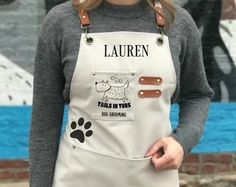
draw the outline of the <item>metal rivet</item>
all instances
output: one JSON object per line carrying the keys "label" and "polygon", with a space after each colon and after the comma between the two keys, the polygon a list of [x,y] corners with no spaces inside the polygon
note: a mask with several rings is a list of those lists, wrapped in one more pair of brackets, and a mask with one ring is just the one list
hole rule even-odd
{"label": "metal rivet", "polygon": [[141,78],[142,83],[144,80],[144,78]]}
{"label": "metal rivet", "polygon": [[162,79],[161,78],[157,78],[157,82],[160,83],[162,82]]}
{"label": "metal rivet", "polygon": [[161,91],[159,90],[156,91],[157,96],[161,96]]}
{"label": "metal rivet", "polygon": [[87,18],[85,17],[87,16],[82,16],[83,19]]}
{"label": "metal rivet", "polygon": [[145,94],[143,93],[145,92],[140,92],[141,95]]}
{"label": "metal rivet", "polygon": [[89,38],[86,38],[86,42],[88,45],[92,45],[94,41],[95,40],[91,37],[87,37]]}
{"label": "metal rivet", "polygon": [[157,44],[160,46],[161,46],[165,43],[164,42],[163,38],[159,37],[157,40]]}

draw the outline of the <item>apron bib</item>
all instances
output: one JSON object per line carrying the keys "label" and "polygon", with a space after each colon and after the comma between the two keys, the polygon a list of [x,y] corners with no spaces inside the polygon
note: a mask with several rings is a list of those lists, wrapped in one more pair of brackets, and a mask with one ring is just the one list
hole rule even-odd
{"label": "apron bib", "polygon": [[[172,131],[171,124],[169,119],[171,103],[171,98],[175,90],[176,84],[176,77],[173,63],[170,52],[168,37],[157,33],[131,32],[118,31],[120,32],[89,33],[89,35],[93,40],[92,44],[87,43],[87,33],[81,33],[80,49],[71,84],[70,101],[68,115],[68,123],[60,142],[54,177],[53,183],[53,187],[157,187],[179,187],[179,181],[178,170],[156,171],[150,157],[144,158],[145,154],[152,144],[158,139],[170,135]],[[163,36],[164,42],[161,46],[157,41]]]}

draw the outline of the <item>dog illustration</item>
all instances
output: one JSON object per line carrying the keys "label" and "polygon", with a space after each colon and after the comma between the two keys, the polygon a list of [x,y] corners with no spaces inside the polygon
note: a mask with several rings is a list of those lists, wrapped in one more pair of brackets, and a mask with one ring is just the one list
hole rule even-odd
{"label": "dog illustration", "polygon": [[125,91],[127,87],[128,89],[129,83],[129,81],[126,81],[123,85],[119,86],[114,86],[110,85],[108,81],[102,81],[100,82],[96,82],[95,84],[97,92],[104,92],[104,94],[102,98],[102,100],[105,100],[106,102],[110,99],[117,100],[123,100],[124,103],[127,99]]}

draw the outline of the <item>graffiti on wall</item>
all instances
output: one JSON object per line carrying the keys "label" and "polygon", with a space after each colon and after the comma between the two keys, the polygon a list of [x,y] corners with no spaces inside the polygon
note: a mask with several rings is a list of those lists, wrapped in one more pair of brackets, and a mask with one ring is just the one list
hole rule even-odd
{"label": "graffiti on wall", "polygon": [[0,0],[0,5],[7,5],[13,2],[14,1],[16,0]]}
{"label": "graffiti on wall", "polygon": [[0,106],[3,105],[31,105],[32,103],[33,82],[33,76],[29,73],[9,60],[8,58],[4,56],[0,53],[0,99]]}
{"label": "graffiti on wall", "polygon": [[[34,1],[30,0],[0,0],[0,68],[0,107],[5,106],[19,106],[32,105],[33,85],[33,77],[31,69],[33,69],[33,63],[34,53],[36,46],[38,35],[37,37],[38,21],[38,12],[34,12],[37,10],[38,3]],[[4,120],[7,115],[3,114],[0,118],[0,124],[3,124],[2,120]],[[41,13],[45,14],[45,10]]]}
{"label": "graffiti on wall", "polygon": [[[178,4],[179,4],[189,11],[196,22],[202,34],[203,51],[204,57],[204,62],[208,80],[215,93],[214,101],[236,101],[236,56],[234,55],[236,51],[235,40],[236,42],[236,0],[173,0]],[[33,65],[26,64],[27,62],[31,62],[33,54],[26,51],[27,55],[31,54],[31,60],[25,60],[21,62],[14,61],[15,57],[14,58],[15,49],[12,49],[12,54],[8,49],[4,51],[2,49],[0,52],[16,63],[24,69],[26,69],[32,73],[31,69],[33,68]],[[68,0],[44,0],[45,6],[47,12],[54,6],[64,2]],[[0,0],[0,6],[8,5],[18,0]],[[12,28],[9,34],[17,30]],[[4,38],[0,39],[1,43],[3,43]],[[12,42],[5,41],[7,45]],[[19,23],[15,21],[17,25],[20,25],[20,21]],[[29,37],[25,37],[26,40],[29,40]],[[12,44],[13,48],[16,44]],[[14,24],[7,24],[12,26]],[[17,35],[17,32],[14,34]]]}
{"label": "graffiti on wall", "polygon": [[206,71],[208,80],[210,85],[214,89],[215,93],[214,101],[236,101],[236,59],[234,55],[236,46],[233,45],[233,41],[236,41],[236,0],[213,0],[209,1],[203,0],[177,0],[181,5],[190,12],[192,16],[200,30],[202,34],[202,38],[204,61]]}
{"label": "graffiti on wall", "polygon": [[[5,56],[4,55],[0,53],[0,105],[28,105],[32,104],[32,92],[33,76],[22,68],[18,66]],[[0,5],[4,6],[9,5],[15,1],[16,0],[0,0]]]}
{"label": "graffiti on wall", "polygon": [[45,0],[45,5],[47,13],[52,7],[54,7],[55,5],[68,1],[66,0]]}
{"label": "graffiti on wall", "polygon": [[[0,134],[2,134],[0,141],[0,159],[19,158],[28,158],[28,135],[31,109],[33,78],[33,58],[38,37],[39,27],[45,14],[45,7],[48,12],[54,6],[67,0],[47,0],[43,1],[39,0],[34,1],[30,0],[0,0],[0,114]],[[208,79],[211,85],[216,91],[215,101],[235,101],[235,79],[236,47],[235,43],[236,39],[236,19],[235,0],[172,0],[179,3],[187,9],[193,16],[202,34],[204,49],[204,57]],[[200,145],[196,150],[198,152],[226,152],[235,151],[236,146],[235,141],[235,120],[236,115],[235,110],[236,105],[233,103],[213,103],[210,110],[209,119],[207,123],[204,138]],[[178,124],[177,118],[178,111],[174,110],[171,115],[173,124]],[[67,113],[65,113],[64,118],[66,120]],[[65,120],[64,124],[68,124]],[[29,107],[24,105],[30,105]]]}

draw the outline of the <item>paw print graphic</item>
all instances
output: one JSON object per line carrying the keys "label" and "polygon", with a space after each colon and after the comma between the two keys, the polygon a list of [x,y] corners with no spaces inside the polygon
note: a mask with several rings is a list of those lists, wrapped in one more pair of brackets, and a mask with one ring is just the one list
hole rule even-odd
{"label": "paw print graphic", "polygon": [[[73,138],[77,139],[79,142],[84,143],[85,139],[85,137],[89,137],[92,136],[93,132],[92,130],[88,130],[91,128],[92,124],[92,123],[88,121],[88,122],[85,123],[85,122],[84,118],[80,118],[78,121],[78,125],[74,120],[71,124],[71,127],[74,131],[71,132],[70,136]],[[84,129],[86,130],[82,130],[82,128]]]}

